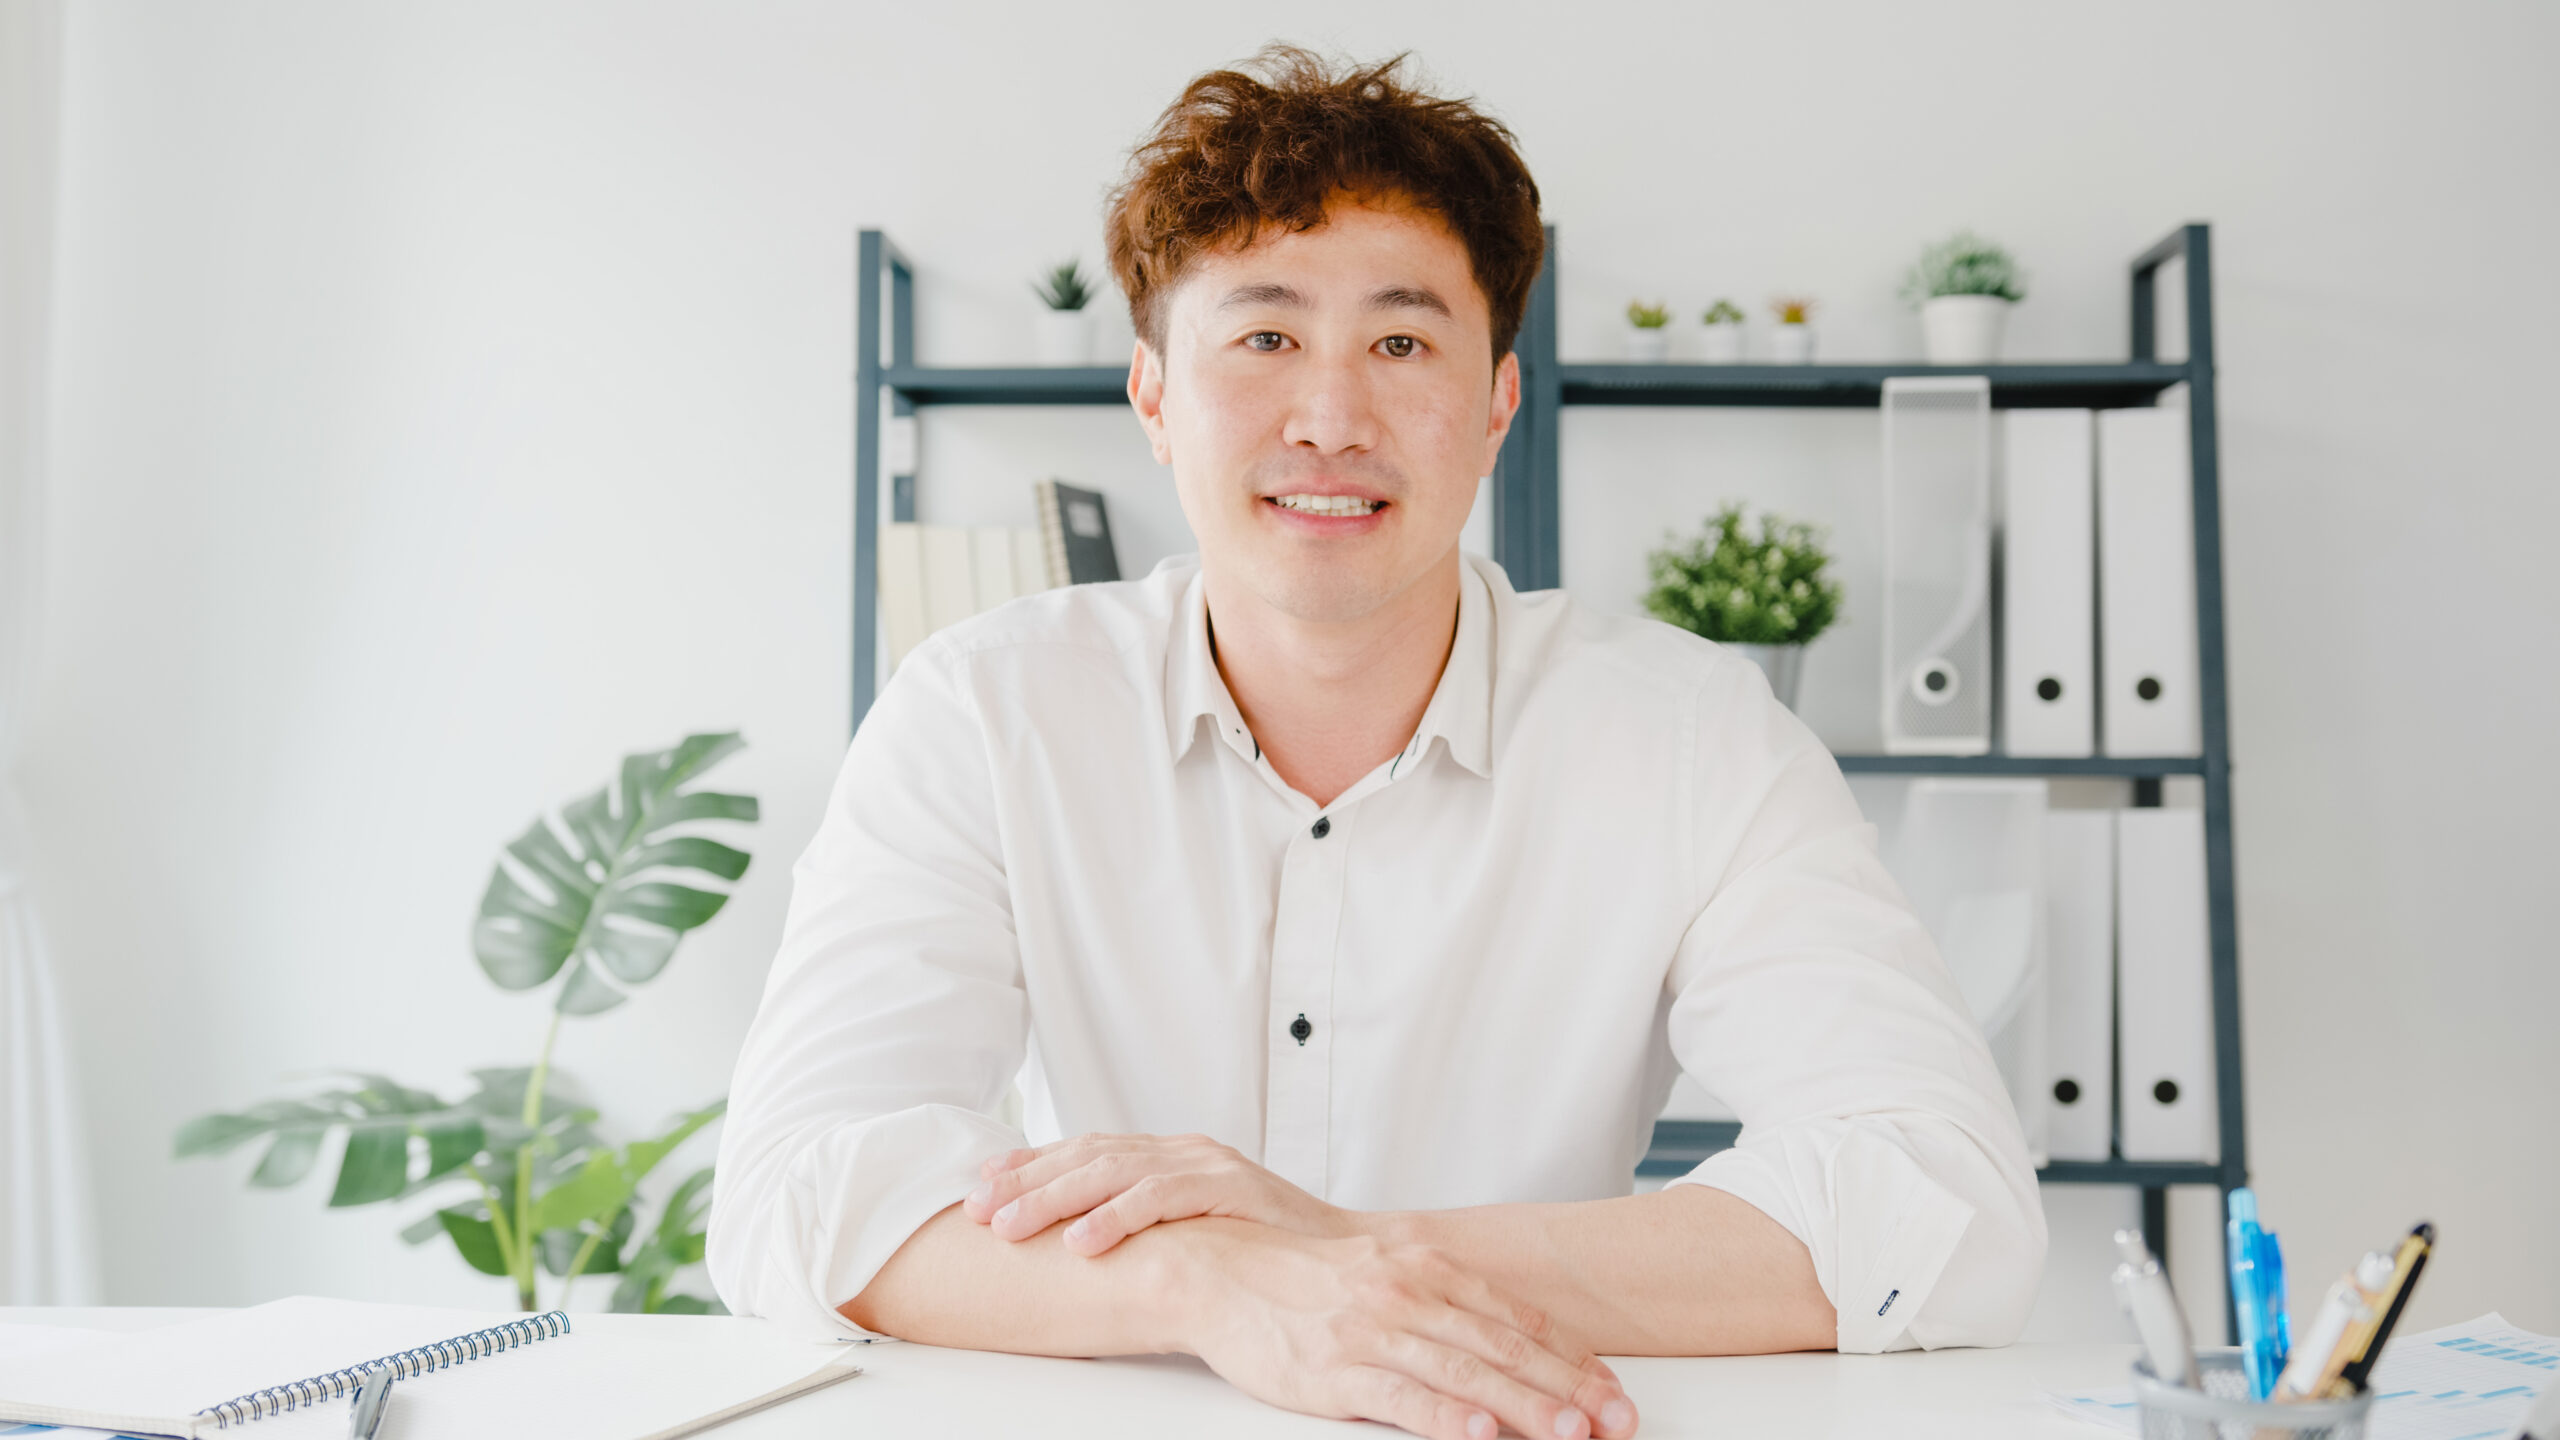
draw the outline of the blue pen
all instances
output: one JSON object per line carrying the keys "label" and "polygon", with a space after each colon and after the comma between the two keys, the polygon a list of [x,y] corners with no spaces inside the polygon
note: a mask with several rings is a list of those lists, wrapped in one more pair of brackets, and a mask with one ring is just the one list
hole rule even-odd
{"label": "blue pen", "polygon": [[2238,1325],[2237,1340],[2255,1399],[2269,1398],[2287,1359],[2289,1332],[2281,1252],[2274,1235],[2260,1228],[2255,1192],[2244,1187],[2233,1190],[2228,1199],[2227,1245],[2232,1293]]}

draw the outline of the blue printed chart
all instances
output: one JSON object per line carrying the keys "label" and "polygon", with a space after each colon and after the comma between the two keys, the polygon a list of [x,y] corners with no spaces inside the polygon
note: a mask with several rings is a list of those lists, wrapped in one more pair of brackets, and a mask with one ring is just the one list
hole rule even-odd
{"label": "blue printed chart", "polygon": [[[2540,1390],[2560,1379],[2560,1340],[2517,1329],[2493,1312],[2467,1323],[2392,1339],[2372,1377],[2375,1402],[2368,1440],[2504,1440],[2515,1433]],[[2132,1392],[2128,1389],[2052,1394],[2046,1397],[2074,1416],[2125,1434],[2139,1434],[2139,1419]]]}

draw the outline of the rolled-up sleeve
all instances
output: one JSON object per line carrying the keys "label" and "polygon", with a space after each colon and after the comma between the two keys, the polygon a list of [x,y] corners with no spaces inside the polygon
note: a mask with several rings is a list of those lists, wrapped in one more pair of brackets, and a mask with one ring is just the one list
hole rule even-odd
{"label": "rolled-up sleeve", "polygon": [[[1932,942],[1878,858],[1874,839],[1828,752],[1784,712],[1745,723],[1747,747],[1771,758],[1710,789],[1719,815],[1702,825],[1712,885],[1673,962],[1668,1036],[1677,1061],[1743,1121],[1739,1142],[1675,1181],[1722,1188],[1763,1210],[1804,1243],[1838,1316],[1837,1345],[1843,1353],[2008,1343],[2022,1328],[2039,1284],[2048,1234],[2018,1118],[1983,1039]],[[1733,776],[1734,737],[1726,734],[1718,762]]]}
{"label": "rolled-up sleeve", "polygon": [[718,1158],[706,1258],[716,1291],[732,1311],[769,1317],[804,1332],[860,1333],[838,1314],[918,1227],[973,1187],[982,1160],[1023,1142],[995,1113],[1025,1054],[1026,1008],[982,730],[957,671],[963,658],[931,641],[906,658],[851,745],[818,833],[798,862],[783,940],[736,1070]]}

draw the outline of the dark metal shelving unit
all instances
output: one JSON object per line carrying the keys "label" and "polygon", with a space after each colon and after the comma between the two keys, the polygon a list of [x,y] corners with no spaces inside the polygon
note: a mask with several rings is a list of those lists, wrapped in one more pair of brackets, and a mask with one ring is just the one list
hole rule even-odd
{"label": "dark metal shelving unit", "polygon": [[[1874,364],[1825,365],[1571,364],[1558,361],[1554,231],[1515,348],[1522,367],[1523,400],[1494,475],[1495,555],[1521,590],[1559,585],[1560,413],[1572,406],[1876,407],[1887,377],[1985,374],[1994,407],[2128,408],[2153,406],[2173,385],[2187,387],[2193,481],[2203,753],[2187,758],[1840,755],[1841,769],[1854,774],[2125,778],[2134,782],[2135,805],[2158,804],[2165,776],[2199,776],[2203,787],[2220,1156],[2216,1162],[2056,1161],[2039,1172],[2046,1181],[2130,1185],[2142,1189],[2144,1228],[2155,1251],[2166,1255],[2166,1186],[2213,1183],[2224,1193],[2248,1182],[2239,1021],[2209,227],[2189,223],[2131,262],[2129,359],[2122,362],[2000,364],[1980,367]],[[872,701],[877,663],[877,548],[887,423],[923,405],[1115,405],[1125,403],[1124,367],[923,367],[913,360],[913,268],[878,230],[864,230],[857,246],[852,717],[857,727]],[[1732,1122],[1660,1120],[1638,1175],[1673,1176],[1733,1143],[1739,1127]],[[2157,274],[2172,258],[2185,261],[2186,359],[2165,363],[2156,357]],[[913,475],[892,474],[892,518],[913,519]]]}

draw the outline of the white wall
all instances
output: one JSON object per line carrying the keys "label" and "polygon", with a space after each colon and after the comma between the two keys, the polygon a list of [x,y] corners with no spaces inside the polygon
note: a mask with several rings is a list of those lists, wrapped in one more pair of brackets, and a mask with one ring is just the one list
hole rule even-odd
{"label": "white wall", "polygon": [[[735,724],[754,742],[734,776],[768,805],[741,898],[627,1011],[574,1028],[561,1056],[633,1124],[720,1091],[845,731],[852,232],[882,224],[919,262],[925,359],[992,362],[1029,353],[1027,276],[1068,252],[1098,259],[1098,200],[1125,147],[1186,76],[1270,38],[1269,8],[1149,2],[1070,17],[1053,6],[267,3],[185,7],[90,0],[70,17],[50,663],[28,779],[94,1127],[116,1299],[228,1303],[301,1290],[497,1301],[442,1253],[398,1251],[388,1216],[240,1189],[243,1164],[171,1163],[166,1138],[181,1119],[338,1064],[433,1080],[529,1053],[542,1017],[477,977],[465,931],[489,857],[533,809],[598,780],[619,751]],[[1409,47],[1516,127],[1561,232],[1566,353],[1605,355],[1625,299],[1817,293],[1829,357],[1916,354],[1891,287],[1918,245],[1966,223],[2012,243],[2034,271],[2012,347],[2026,359],[2122,355],[2125,260],[2182,220],[2216,225],[2244,993],[2254,1165],[2305,1302],[2353,1254],[2428,1214],[2446,1239],[2413,1318],[2424,1324],[2487,1310],[2559,1330],[2560,976],[2543,899],[2560,864],[2548,549],[2560,512],[2546,432],[2560,311],[2556,14],[2532,6],[1440,5],[1319,0],[1288,9],[1288,36],[1371,54]],[[1855,534],[1873,468],[1871,415],[1573,413],[1565,429],[1565,579],[1598,603],[1631,608],[1642,549],[1728,494],[1792,506]],[[1180,518],[1124,415],[935,414],[925,431],[925,518],[1026,520],[1028,482],[1054,472],[1104,484],[1133,569],[1185,543]],[[2044,1334],[2110,1333],[2094,1270],[2129,1193],[2063,1195]],[[1853,625],[1813,657],[1807,708],[1845,745],[1865,713]],[[2201,1255],[2207,1219],[2184,1207],[2180,1240]]]}

